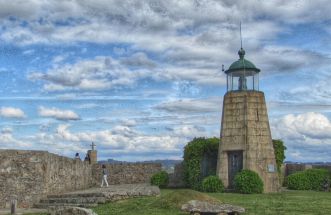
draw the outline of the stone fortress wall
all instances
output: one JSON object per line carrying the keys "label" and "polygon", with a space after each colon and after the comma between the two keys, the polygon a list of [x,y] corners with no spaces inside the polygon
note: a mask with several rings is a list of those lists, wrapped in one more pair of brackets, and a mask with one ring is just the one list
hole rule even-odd
{"label": "stone fortress wall", "polygon": [[[116,164],[105,164],[106,167],[109,173],[107,180],[109,184],[126,184],[145,183],[149,183],[152,175],[157,172],[161,170],[161,164],[157,163],[120,163]],[[102,165],[94,164],[92,170],[93,179],[92,186],[100,186],[102,177]]]}
{"label": "stone fortress wall", "polygon": [[[101,181],[101,165],[97,164],[93,164],[61,156],[44,151],[12,150],[0,150],[0,208],[8,207],[11,194],[16,195],[18,200],[18,207],[31,207],[41,199],[50,194],[57,194],[70,191],[78,190],[100,185]],[[143,163],[131,164],[106,164],[110,174],[108,180],[110,184],[148,183],[150,179],[151,175],[161,170],[161,164]]]}

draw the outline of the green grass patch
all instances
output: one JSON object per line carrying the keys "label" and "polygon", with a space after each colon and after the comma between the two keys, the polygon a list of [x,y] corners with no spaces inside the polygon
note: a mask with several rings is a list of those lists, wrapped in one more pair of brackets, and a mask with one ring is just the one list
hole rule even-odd
{"label": "green grass patch", "polygon": [[192,199],[207,201],[219,201],[244,207],[246,210],[246,214],[257,215],[261,214],[266,215],[297,214],[308,215],[331,214],[331,192],[300,191],[289,191],[272,194],[249,194],[251,195],[232,193],[203,193],[186,189],[173,190],[169,189],[161,189],[161,195],[156,197],[147,197],[130,199],[101,205],[92,209],[100,215],[134,215],[138,214],[143,215],[183,215],[188,213],[181,212],[180,209],[181,205]]}
{"label": "green grass patch", "polygon": [[166,209],[171,209],[175,208],[180,209],[182,205],[193,199],[196,200],[211,202],[211,203],[216,202],[220,202],[219,200],[208,195],[207,194],[192,190],[185,189],[181,190],[177,190],[164,192],[162,190],[161,196],[155,199],[155,201],[150,205],[157,208]]}
{"label": "green grass patch", "polygon": [[252,194],[248,195],[242,194],[225,193],[209,194],[218,199],[223,199],[227,203],[241,206],[245,208],[247,212],[244,214],[266,215],[270,214],[271,215],[293,214],[308,215],[331,214],[331,192],[300,191],[285,191],[285,192],[270,194]]}
{"label": "green grass patch", "polygon": [[[24,215],[50,215],[47,213],[24,213]],[[10,213],[9,213],[5,215],[10,215]],[[20,214],[22,213],[17,213]]]}
{"label": "green grass patch", "polygon": [[50,215],[47,213],[27,213],[24,215]]}
{"label": "green grass patch", "polygon": [[159,197],[149,197],[137,198],[101,205],[93,209],[97,213],[100,215],[123,214],[131,215],[137,214],[170,215],[183,214],[187,214],[180,211],[181,205],[193,199],[204,201],[213,202],[218,202],[218,200],[204,193],[192,190],[184,189],[175,190],[163,189]]}

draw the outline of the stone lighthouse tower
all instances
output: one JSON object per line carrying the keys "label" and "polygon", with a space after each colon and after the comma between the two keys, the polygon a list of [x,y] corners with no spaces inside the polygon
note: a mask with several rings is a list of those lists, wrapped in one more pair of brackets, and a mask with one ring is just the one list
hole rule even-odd
{"label": "stone lighthouse tower", "polygon": [[234,185],[234,178],[236,174],[243,169],[253,170],[259,174],[264,183],[264,192],[276,192],[279,187],[278,175],[277,171],[268,117],[264,93],[259,90],[259,74],[260,70],[251,62],[245,59],[245,52],[243,48],[238,51],[239,56],[239,60],[235,61],[225,72],[227,76],[227,92],[224,97],[221,130],[221,142],[219,147],[217,167],[217,175],[223,182],[225,186],[231,189]]}

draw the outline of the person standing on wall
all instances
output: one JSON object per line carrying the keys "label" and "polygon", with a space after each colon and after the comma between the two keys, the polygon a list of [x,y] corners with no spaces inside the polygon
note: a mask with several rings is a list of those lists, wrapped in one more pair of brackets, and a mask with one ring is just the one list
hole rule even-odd
{"label": "person standing on wall", "polygon": [[76,153],[75,155],[75,159],[78,160],[80,160],[80,156],[79,153]]}
{"label": "person standing on wall", "polygon": [[85,157],[84,161],[89,163],[90,165],[91,163],[89,153],[87,153]]}
{"label": "person standing on wall", "polygon": [[107,170],[105,165],[103,163],[102,168],[102,176],[103,174],[101,186],[102,188],[105,182],[107,188],[109,186],[108,183],[107,178],[108,174],[108,170]]}

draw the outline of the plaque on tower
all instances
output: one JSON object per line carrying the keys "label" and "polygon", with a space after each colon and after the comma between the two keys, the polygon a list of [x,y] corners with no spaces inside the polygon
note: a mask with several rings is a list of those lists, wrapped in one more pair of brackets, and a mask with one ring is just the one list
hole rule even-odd
{"label": "plaque on tower", "polygon": [[275,172],[275,166],[272,164],[268,164],[268,172],[272,172],[271,173]]}

